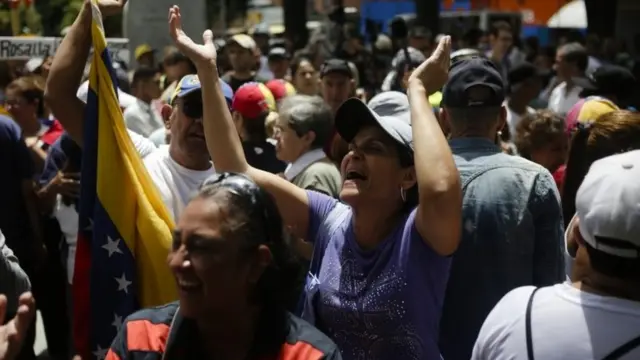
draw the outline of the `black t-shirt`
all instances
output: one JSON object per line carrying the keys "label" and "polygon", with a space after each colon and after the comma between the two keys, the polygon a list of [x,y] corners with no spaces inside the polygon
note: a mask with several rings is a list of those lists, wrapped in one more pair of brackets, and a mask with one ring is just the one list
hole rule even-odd
{"label": "black t-shirt", "polygon": [[243,148],[248,164],[255,168],[275,174],[283,172],[287,164],[277,159],[274,145],[266,141],[263,142],[243,142]]}
{"label": "black t-shirt", "polygon": [[20,259],[20,263],[26,263],[30,257],[31,244],[34,239],[29,214],[23,192],[23,184],[33,179],[35,175],[34,164],[28,149],[22,137],[22,132],[18,125],[10,118],[0,115],[0,167],[2,171],[0,178],[0,228],[6,239],[6,243],[16,254]]}
{"label": "black t-shirt", "polygon": [[246,79],[239,79],[235,77],[230,72],[224,75],[223,74],[222,80],[229,84],[233,91],[235,93],[238,89],[240,87],[246,83],[253,82],[265,83],[267,79],[263,79],[259,77],[255,74],[251,77]]}

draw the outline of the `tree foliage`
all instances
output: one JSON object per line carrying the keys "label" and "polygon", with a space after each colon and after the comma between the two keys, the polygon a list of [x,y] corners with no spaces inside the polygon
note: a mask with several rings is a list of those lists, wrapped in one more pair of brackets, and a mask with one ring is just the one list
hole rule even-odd
{"label": "tree foliage", "polygon": [[[36,5],[28,8],[22,6],[20,11],[21,29],[29,29],[29,33],[44,36],[60,36],[62,31],[73,23],[81,8],[84,0],[33,0]],[[245,15],[250,0],[206,0],[208,24],[212,24],[220,19],[220,14],[222,1],[226,1],[227,14],[226,19],[228,25],[234,20]],[[11,13],[7,5],[0,0],[0,35],[12,35],[11,22]],[[122,16],[116,16],[105,19],[104,24],[107,37],[122,37]]]}

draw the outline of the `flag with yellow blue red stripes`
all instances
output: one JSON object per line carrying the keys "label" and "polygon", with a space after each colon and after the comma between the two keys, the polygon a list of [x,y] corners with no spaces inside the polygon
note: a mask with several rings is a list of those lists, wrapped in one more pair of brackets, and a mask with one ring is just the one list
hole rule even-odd
{"label": "flag with yellow blue red stripes", "polygon": [[166,263],[166,259],[172,240],[173,221],[145,168],[141,159],[128,135],[117,95],[117,82],[106,42],[100,11],[96,0],[92,0],[93,19],[91,28],[93,52],[89,81],[89,90],[85,115],[78,239],[73,288],[74,318],[74,342],[78,353],[85,359],[104,359],[110,345],[125,317],[140,308],[163,304],[175,300],[177,296],[173,278]]}

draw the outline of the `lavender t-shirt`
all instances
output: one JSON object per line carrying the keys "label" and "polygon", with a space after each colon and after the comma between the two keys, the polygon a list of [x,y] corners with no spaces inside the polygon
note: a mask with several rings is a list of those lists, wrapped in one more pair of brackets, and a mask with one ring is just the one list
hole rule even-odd
{"label": "lavender t-shirt", "polygon": [[[314,259],[316,279],[312,287],[308,283],[304,293],[314,305],[315,325],[336,342],[345,360],[410,360],[439,359],[440,355],[437,344],[438,328],[446,285],[449,275],[450,259],[438,255],[422,240],[415,227],[415,209],[404,218],[387,238],[376,249],[364,251],[355,241],[352,223],[352,212],[349,207],[328,196],[312,191],[308,191],[310,214],[308,240],[314,242]],[[342,214],[342,216],[329,216],[332,210]]]}

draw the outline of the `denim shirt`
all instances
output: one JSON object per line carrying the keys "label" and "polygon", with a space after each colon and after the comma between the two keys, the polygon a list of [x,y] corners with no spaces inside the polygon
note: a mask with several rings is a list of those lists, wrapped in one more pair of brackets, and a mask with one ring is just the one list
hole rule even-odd
{"label": "denim shirt", "polygon": [[509,290],[526,285],[545,286],[562,282],[564,278],[563,221],[559,194],[552,176],[545,168],[523,158],[502,153],[500,148],[488,139],[474,138],[462,138],[449,141],[460,174],[463,188],[462,238],[459,248],[454,255],[444,305],[440,334],[440,348],[444,359],[469,359],[476,338],[484,320],[495,305]]}

